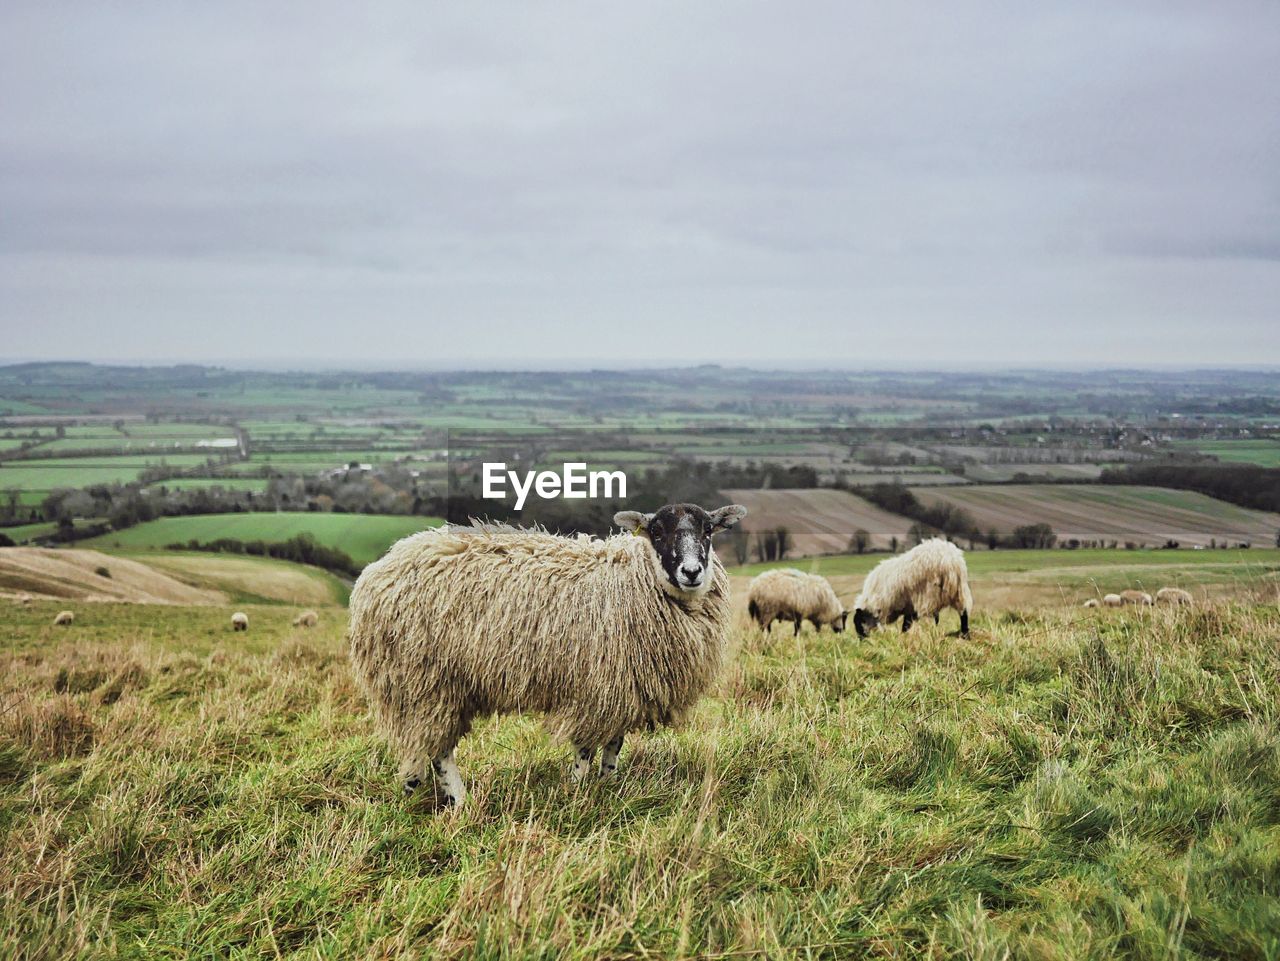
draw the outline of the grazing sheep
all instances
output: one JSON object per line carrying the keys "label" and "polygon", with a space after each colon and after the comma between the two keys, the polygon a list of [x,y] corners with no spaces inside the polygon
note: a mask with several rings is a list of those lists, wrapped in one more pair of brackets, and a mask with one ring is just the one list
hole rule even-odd
{"label": "grazing sheep", "polygon": [[955,545],[939,537],[925,541],[903,554],[882,561],[867,577],[855,604],[854,625],[859,637],[866,637],[868,630],[880,623],[902,618],[902,631],[907,632],[918,617],[933,616],[937,623],[940,610],[950,607],[960,614],[960,634],[969,637],[969,615],[973,604],[967,578],[967,568],[963,552]]}
{"label": "grazing sheep", "polygon": [[1119,607],[1123,605],[1124,601],[1122,597],[1118,594],[1112,593],[1108,593],[1102,597],[1102,605],[1106,607]]}
{"label": "grazing sheep", "polygon": [[1124,604],[1130,604],[1142,606],[1149,606],[1153,604],[1153,597],[1148,593],[1143,591],[1130,589],[1121,592],[1120,596]]}
{"label": "grazing sheep", "polygon": [[67,610],[62,610],[56,616],[54,622],[54,626],[64,626],[71,625],[74,621],[74,612]]}
{"label": "grazing sheep", "polygon": [[1156,603],[1178,605],[1192,605],[1195,601],[1190,593],[1180,588],[1172,587],[1165,587],[1158,590],[1155,596]]}
{"label": "grazing sheep", "polygon": [[32,595],[23,593],[14,597],[14,602],[19,605],[26,606],[30,605],[32,602]]}
{"label": "grazing sheep", "polygon": [[586,775],[598,747],[604,746],[600,772],[613,773],[625,733],[680,722],[716,678],[722,663],[730,621],[729,582],[711,547],[711,534],[735,525],[747,512],[735,504],[708,513],[696,505],[678,503],[649,514],[623,510],[613,520],[633,533],[601,540],[558,537],[543,531],[484,524],[428,530],[401,540],[362,573],[351,592],[349,633],[353,673],[371,701],[376,723],[400,759],[406,793],[417,787],[430,765],[449,805],[462,803],[466,791],[454,758],[454,747],[478,716],[526,712],[543,713],[551,733],[569,738],[575,749],[574,779]]}
{"label": "grazing sheep", "polygon": [[231,624],[234,632],[244,631],[248,631],[249,621],[247,615],[242,612],[235,612],[231,617]]}
{"label": "grazing sheep", "polygon": [[1090,598],[1083,602],[1083,607],[1088,608],[1095,608],[1099,607],[1100,601],[1096,598]]}
{"label": "grazing sheep", "polygon": [[806,573],[794,568],[782,568],[767,571],[754,578],[749,587],[749,615],[767,632],[775,620],[794,621],[794,634],[798,635],[803,620],[809,619],[819,631],[828,624],[836,633],[845,630],[847,613],[828,581],[819,575]]}
{"label": "grazing sheep", "polygon": [[292,622],[292,626],[310,628],[316,626],[318,622],[318,616],[316,612],[312,610],[308,610],[299,614]]}

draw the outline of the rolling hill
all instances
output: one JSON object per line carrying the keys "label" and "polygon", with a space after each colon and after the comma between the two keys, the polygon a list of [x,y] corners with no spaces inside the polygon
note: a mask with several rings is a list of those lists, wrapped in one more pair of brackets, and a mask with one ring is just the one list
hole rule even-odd
{"label": "rolling hill", "polygon": [[845,491],[829,489],[729,489],[721,492],[728,502],[739,503],[747,507],[748,515],[742,526],[750,533],[781,527],[789,529],[793,542],[792,554],[803,556],[846,552],[852,534],[859,529],[869,531],[875,547],[887,547],[893,536],[904,542],[911,521],[883,510],[860,497]]}
{"label": "rolling hill", "polygon": [[980,485],[954,488],[912,487],[912,491],[922,503],[948,503],[967,510],[982,530],[994,529],[1003,534],[1022,524],[1048,523],[1060,539],[1116,541],[1157,546],[1172,538],[1184,546],[1246,542],[1256,546],[1273,546],[1280,527],[1280,514],[1251,510],[1193,492],[1162,488],[1082,485]]}
{"label": "rolling hill", "polygon": [[309,534],[323,545],[342,550],[361,566],[378,558],[392,543],[405,536],[442,523],[439,518],[397,515],[337,514],[302,512],[264,512],[182,516],[163,518],[81,542],[82,546],[111,551],[135,551],[152,550],[190,541],[208,542],[220,538],[231,538],[244,541],[259,540],[271,542],[284,541],[300,534]]}

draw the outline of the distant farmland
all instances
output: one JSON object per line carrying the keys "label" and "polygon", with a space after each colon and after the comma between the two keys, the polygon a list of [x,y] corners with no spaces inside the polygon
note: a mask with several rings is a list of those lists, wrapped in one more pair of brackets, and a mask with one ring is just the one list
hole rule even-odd
{"label": "distant farmland", "polygon": [[848,550],[850,538],[856,530],[862,529],[871,534],[874,547],[886,547],[895,535],[901,543],[906,539],[909,520],[882,510],[862,498],[842,490],[822,489],[774,490],[739,489],[721,491],[727,502],[739,503],[747,507],[749,513],[743,525],[750,533],[786,526],[794,542],[791,553],[797,556],[840,553]]}
{"label": "distant farmland", "polygon": [[409,534],[444,523],[439,518],[415,516],[289,512],[262,512],[187,516],[163,518],[81,542],[77,545],[104,550],[143,551],[195,540],[205,543],[222,537],[243,540],[283,541],[300,534],[310,534],[321,544],[344,551],[357,563],[363,565],[375,560],[395,541]]}
{"label": "distant farmland", "polygon": [[1163,488],[1080,485],[1002,485],[939,489],[930,487],[911,487],[914,494],[924,503],[948,503],[967,510],[981,530],[993,529],[1005,535],[1020,524],[1048,523],[1060,539],[1100,540],[1159,545],[1172,538],[1184,546],[1205,545],[1212,541],[1233,543],[1248,542],[1256,546],[1273,546],[1280,526],[1280,514],[1245,509],[1198,493]]}

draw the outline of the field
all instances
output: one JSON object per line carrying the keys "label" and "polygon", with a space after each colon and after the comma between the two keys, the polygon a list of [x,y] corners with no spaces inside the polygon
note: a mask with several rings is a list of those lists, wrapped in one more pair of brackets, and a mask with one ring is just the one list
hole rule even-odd
{"label": "field", "polygon": [[249,634],[230,634],[224,608],[88,604],[72,628],[52,628],[53,603],[8,611],[0,670],[0,955],[16,958],[94,957],[771,958],[1275,958],[1280,951],[1280,652],[1280,610],[1238,599],[1182,611],[979,611],[970,641],[925,623],[906,637],[882,630],[864,642],[828,633],[764,639],[740,624],[732,666],[685,730],[630,737],[617,780],[570,785],[567,754],[526,718],[483,723],[460,745],[459,762],[473,792],[461,812],[436,812],[429,790],[407,801],[346,668],[341,613],[328,607],[314,632],[290,627],[290,608],[251,605]]}
{"label": "field", "polygon": [[[1280,549],[1225,550],[1131,550],[1083,549],[1079,550],[1011,550],[967,552],[966,558],[976,610],[1076,607],[1086,599],[1131,588],[1153,593],[1163,586],[1181,586],[1202,601],[1227,600],[1249,595],[1280,605]],[[867,554],[808,558],[730,568],[736,598],[744,608],[748,579],[763,570],[780,566],[792,566],[823,575],[831,581],[839,597],[851,609],[865,575],[887,555]]]}
{"label": "field", "polygon": [[392,543],[404,536],[441,523],[438,518],[392,515],[332,514],[285,512],[202,515],[163,518],[78,543],[83,546],[110,551],[135,551],[162,548],[174,543],[185,543],[193,539],[203,543],[222,537],[243,540],[283,541],[300,534],[310,534],[321,544],[343,550],[361,566],[378,558]]}
{"label": "field", "polygon": [[1223,462],[1254,464],[1265,467],[1280,467],[1280,440],[1272,439],[1240,439],[1238,440],[1206,441],[1185,441],[1179,445],[1214,457]]}
{"label": "field", "polygon": [[752,532],[769,530],[779,526],[787,527],[794,541],[794,553],[798,555],[831,554],[847,551],[852,534],[859,529],[868,530],[876,547],[887,547],[892,536],[904,543],[910,520],[884,511],[861,498],[844,491],[823,489],[787,490],[731,490],[721,492],[728,502],[742,504],[748,508],[748,517],[742,526]]}
{"label": "field", "polygon": [[1193,492],[1146,487],[1029,484],[954,488],[911,488],[924,503],[946,502],[968,510],[980,529],[1007,533],[1017,526],[1042,522],[1050,525],[1060,540],[1070,539],[1129,542],[1157,546],[1172,538],[1184,545],[1206,545],[1211,541],[1273,546],[1280,528],[1280,515],[1246,509]]}

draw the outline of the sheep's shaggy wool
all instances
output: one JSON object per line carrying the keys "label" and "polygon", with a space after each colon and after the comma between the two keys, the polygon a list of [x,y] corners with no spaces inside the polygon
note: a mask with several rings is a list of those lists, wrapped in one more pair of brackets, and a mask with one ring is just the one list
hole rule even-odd
{"label": "sheep's shaggy wool", "polygon": [[1119,607],[1123,605],[1124,601],[1122,597],[1119,594],[1109,593],[1103,596],[1102,601],[1103,606],[1110,607]]}
{"label": "sheep's shaggy wool", "polygon": [[242,612],[235,612],[231,617],[232,630],[237,632],[242,631],[247,631],[249,624],[248,618],[246,614]]}
{"label": "sheep's shaggy wool", "polygon": [[867,577],[855,604],[855,626],[861,622],[860,614],[870,614],[877,622],[887,622],[903,616],[903,630],[907,629],[915,618],[933,616],[950,607],[962,615],[962,631],[967,630],[968,615],[973,607],[963,552],[955,545],[939,537],[925,541],[903,554],[883,560]]}
{"label": "sheep's shaggy wool", "polygon": [[497,524],[432,529],[403,539],[363,572],[351,593],[349,635],[354,673],[370,700],[379,727],[402,760],[402,770],[413,771],[452,749],[477,716],[528,711],[544,714],[549,731],[578,745],[600,746],[633,730],[678,723],[713,682],[721,668],[730,617],[727,576],[713,554],[710,584],[704,593],[676,596],[669,587],[646,538],[627,534],[603,540],[561,537]]}
{"label": "sheep's shaggy wool", "polygon": [[793,621],[797,634],[802,620],[809,619],[819,630],[824,626],[832,626],[837,630],[843,630],[845,610],[828,581],[819,575],[807,573],[794,568],[779,568],[764,572],[752,580],[749,587],[748,609],[750,616],[766,631],[775,620]]}
{"label": "sheep's shaggy wool", "polygon": [[1119,596],[1124,604],[1132,604],[1142,606],[1149,606],[1153,604],[1153,597],[1148,593],[1143,591],[1130,589],[1122,591]]}
{"label": "sheep's shaggy wool", "polygon": [[74,621],[74,612],[67,610],[63,610],[55,616],[54,625],[61,626],[71,625]]}
{"label": "sheep's shaggy wool", "polygon": [[308,610],[299,614],[292,622],[292,626],[298,627],[298,626],[310,628],[315,626],[318,622],[318,616],[316,612],[312,610]]}
{"label": "sheep's shaggy wool", "polygon": [[1155,596],[1156,603],[1176,605],[1190,605],[1194,603],[1192,595],[1184,589],[1173,587],[1165,587],[1158,590]]}

